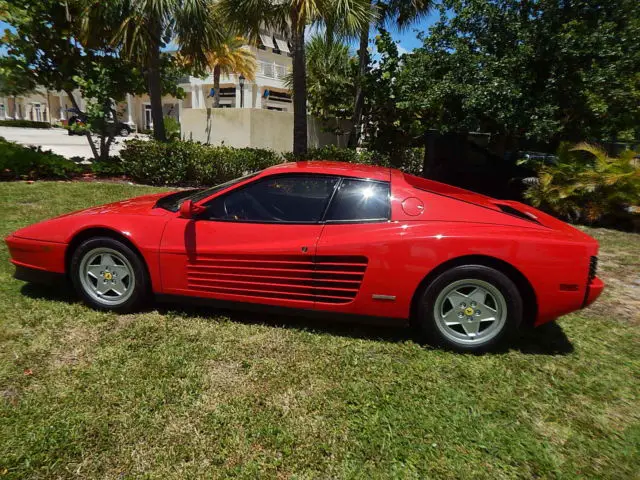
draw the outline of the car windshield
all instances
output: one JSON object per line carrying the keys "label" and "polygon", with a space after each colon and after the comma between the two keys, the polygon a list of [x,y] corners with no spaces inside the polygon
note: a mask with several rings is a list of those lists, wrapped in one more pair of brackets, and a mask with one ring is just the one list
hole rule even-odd
{"label": "car windshield", "polygon": [[216,193],[236,184],[254,177],[261,172],[256,172],[226,182],[212,187],[201,189],[194,189],[177,192],[163,197],[157,202],[156,206],[168,210],[175,212],[178,211],[180,204],[184,201],[188,199],[196,203]]}

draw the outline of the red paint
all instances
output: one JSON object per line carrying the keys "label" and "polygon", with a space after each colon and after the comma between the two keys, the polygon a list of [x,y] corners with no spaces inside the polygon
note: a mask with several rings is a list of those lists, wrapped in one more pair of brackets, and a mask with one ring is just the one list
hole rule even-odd
{"label": "red paint", "polygon": [[[502,201],[386,168],[333,162],[299,162],[279,165],[265,170],[246,182],[252,182],[267,176],[300,173],[357,177],[391,182],[391,220],[382,222],[333,224],[259,224],[184,219],[178,213],[152,207],[164,194],[150,195],[72,213],[18,230],[6,239],[14,264],[55,272],[64,272],[66,250],[75,237],[96,229],[105,229],[127,238],[138,250],[147,264],[154,292],[377,316],[405,319],[409,317],[414,295],[429,272],[448,261],[470,256],[490,257],[511,265],[525,277],[535,293],[537,308],[536,326],[592,303],[602,291],[604,285],[597,277],[587,286],[589,259],[598,253],[598,243],[586,234],[532,207],[515,202]],[[504,212],[505,206],[515,208],[521,216]],[[225,190],[197,203],[202,204],[214,197],[229,192]],[[373,294],[385,296],[384,300],[372,299]],[[563,285],[578,286],[568,290]]]}

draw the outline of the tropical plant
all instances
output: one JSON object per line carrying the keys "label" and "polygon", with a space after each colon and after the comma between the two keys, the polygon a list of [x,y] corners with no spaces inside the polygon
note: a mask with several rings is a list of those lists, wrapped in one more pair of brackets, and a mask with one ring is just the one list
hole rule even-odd
{"label": "tropical plant", "polygon": [[86,11],[84,26],[84,35],[86,43],[91,45],[94,38],[98,39],[109,38],[112,47],[121,50],[124,57],[133,60],[143,68],[150,99],[154,136],[157,140],[166,141],[166,135],[162,108],[161,51],[171,42],[175,43],[181,54],[195,70],[202,71],[207,67],[207,52],[215,51],[217,47],[224,39],[224,34],[214,14],[213,0],[113,0],[108,2],[92,1]]}
{"label": "tropical plant", "polygon": [[605,223],[619,222],[620,218],[630,216],[640,203],[640,165],[639,154],[631,150],[626,150],[616,157],[609,156],[605,150],[593,144],[581,143],[573,147],[565,143],[560,146],[554,164],[541,166],[538,175],[538,181],[531,184],[525,193],[525,197],[535,206],[570,220],[589,223]]}
{"label": "tropical plant", "polygon": [[290,35],[292,47],[292,79],[294,123],[293,142],[293,149],[296,154],[304,153],[307,149],[307,99],[305,45],[305,29],[310,24],[320,22],[327,17],[340,18],[342,27],[348,31],[354,31],[361,28],[369,22],[371,15],[369,0],[284,0],[277,2],[270,0],[220,0],[220,10],[228,24],[244,32],[252,39],[256,39],[261,28],[266,28]]}
{"label": "tropical plant", "polygon": [[[326,34],[316,34],[306,43],[306,62],[308,105],[310,114],[322,120],[325,128],[338,132],[340,126],[334,122],[340,119],[350,117],[353,100],[354,90],[352,57],[348,46],[334,36],[330,36]],[[291,90],[293,79],[290,72],[285,79],[286,84]]]}
{"label": "tropical plant", "polygon": [[214,90],[213,108],[219,108],[220,104],[220,78],[222,74],[226,75],[235,74],[244,76],[248,80],[253,82],[257,66],[255,56],[251,50],[247,47],[245,39],[230,32],[227,32],[226,37],[215,49],[206,53],[208,66],[212,70]]}
{"label": "tropical plant", "polygon": [[[376,10],[376,26],[382,28],[392,25],[402,31],[420,18],[424,16],[433,8],[434,2],[430,0],[370,0],[371,8]],[[365,94],[363,85],[370,61],[368,48],[371,24],[367,22],[360,31],[358,55],[358,67],[355,93],[353,107],[353,127],[349,142],[352,147],[358,144]]]}

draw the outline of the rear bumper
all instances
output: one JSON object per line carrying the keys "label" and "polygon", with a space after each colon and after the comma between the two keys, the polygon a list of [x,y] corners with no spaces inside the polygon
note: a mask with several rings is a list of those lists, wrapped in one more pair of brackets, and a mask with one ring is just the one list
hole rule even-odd
{"label": "rear bumper", "polygon": [[604,283],[600,278],[596,277],[587,285],[587,289],[585,294],[585,298],[582,307],[583,309],[593,303],[600,295],[604,288]]}

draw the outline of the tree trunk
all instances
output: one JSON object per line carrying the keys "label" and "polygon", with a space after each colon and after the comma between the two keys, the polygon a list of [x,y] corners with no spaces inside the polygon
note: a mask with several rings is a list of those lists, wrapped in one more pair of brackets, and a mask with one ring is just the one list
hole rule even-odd
{"label": "tree trunk", "polygon": [[369,36],[369,23],[361,32],[358,53],[359,59],[358,72],[356,80],[356,89],[352,122],[352,128],[349,140],[349,147],[356,147],[359,143],[364,102],[363,84],[367,66],[369,62],[368,46]]}
{"label": "tree trunk", "polygon": [[148,62],[147,80],[153,126],[153,135],[155,140],[164,142],[167,140],[164,125],[162,102],[161,77],[160,66],[160,44],[162,32],[162,27],[159,20],[151,21],[155,23],[151,30],[154,34],[151,40]]}
{"label": "tree trunk", "polygon": [[213,83],[214,93],[213,104],[213,108],[220,108],[220,80],[221,70],[219,65],[215,65],[213,72]]}
{"label": "tree trunk", "polygon": [[299,24],[298,11],[292,14],[292,45],[293,107],[294,120],[293,139],[293,155],[300,155],[306,153],[307,149],[307,112],[306,105],[307,101],[306,72],[305,51],[304,38],[305,24]]}
{"label": "tree trunk", "polygon": [[151,56],[148,72],[148,87],[150,100],[152,123],[153,121],[153,135],[155,140],[166,142],[166,134],[164,126],[162,103],[160,65],[159,57],[160,53],[159,47],[156,52]]}
{"label": "tree trunk", "polygon": [[[95,159],[100,159],[100,153],[96,147],[93,141],[90,129],[88,127],[85,134],[93,154]],[[79,106],[75,98],[70,90],[65,91],[71,102],[74,108],[79,112],[80,112]]]}

